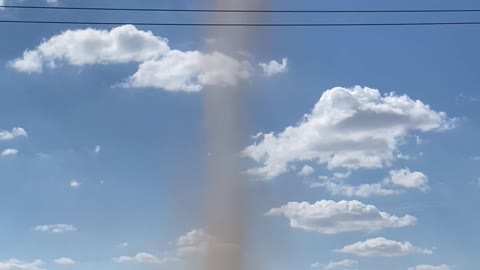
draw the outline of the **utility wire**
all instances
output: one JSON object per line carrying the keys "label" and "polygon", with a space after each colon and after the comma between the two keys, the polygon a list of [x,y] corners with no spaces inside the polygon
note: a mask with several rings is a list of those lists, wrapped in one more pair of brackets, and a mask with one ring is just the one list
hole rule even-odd
{"label": "utility wire", "polygon": [[445,13],[468,12],[480,12],[480,9],[414,9],[392,10],[263,10],[241,9],[182,9],[160,8],[121,8],[99,7],[70,7],[48,6],[35,6],[13,5],[3,5],[2,8],[23,9],[61,10],[74,10],[97,11],[119,11],[142,12],[183,12],[206,13]]}
{"label": "utility wire", "polygon": [[379,26],[445,26],[452,25],[450,26],[459,25],[480,25],[480,21],[458,22],[409,22],[387,23],[173,23],[151,22],[132,22],[134,21],[114,22],[76,21],[55,21],[33,20],[0,20],[0,23],[31,24],[57,24],[80,25],[119,25],[130,24],[140,26],[194,26],[217,27],[356,27]]}

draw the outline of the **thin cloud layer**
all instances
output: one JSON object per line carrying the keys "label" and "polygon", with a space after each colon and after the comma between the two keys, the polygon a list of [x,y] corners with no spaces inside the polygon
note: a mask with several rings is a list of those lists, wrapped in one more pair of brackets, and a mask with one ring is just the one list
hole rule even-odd
{"label": "thin cloud layer", "polygon": [[43,225],[37,226],[33,229],[36,231],[44,232],[61,233],[75,231],[78,229],[74,226],[69,224],[53,224],[51,225]]}
{"label": "thin cloud layer", "polygon": [[250,77],[250,66],[248,62],[238,60],[218,52],[204,53],[197,51],[184,51],[174,50],[169,47],[167,39],[155,35],[150,31],[138,30],[134,25],[124,25],[111,29],[110,31],[90,28],[77,30],[67,30],[46,40],[34,49],[25,51],[23,57],[15,59],[9,62],[9,66],[20,72],[33,73],[42,73],[45,67],[54,68],[64,63],[76,66],[105,64],[139,63],[139,67],[136,73],[129,77],[125,82],[116,85],[121,87],[144,88],[158,88],[168,91],[198,92],[207,86],[228,87],[236,86],[239,82]]}
{"label": "thin cloud layer", "polygon": [[25,262],[15,259],[9,259],[9,260],[2,262],[0,260],[0,270],[46,270],[42,268],[44,264],[41,260],[36,260],[32,262]]}
{"label": "thin cloud layer", "polygon": [[323,267],[324,270],[348,270],[358,265],[358,261],[346,259],[345,260],[333,262],[331,262]]}
{"label": "thin cloud layer", "polygon": [[289,126],[279,133],[273,133],[261,134],[261,139],[244,149],[244,154],[260,164],[260,167],[248,169],[249,174],[265,179],[271,179],[290,170],[288,165],[295,162],[315,161],[327,165],[329,169],[338,168],[358,169],[363,168],[381,168],[390,164],[396,158],[395,154],[399,152],[398,146],[400,141],[411,132],[422,132],[446,130],[453,127],[453,119],[449,119],[445,113],[432,110],[429,106],[418,100],[413,100],[406,95],[400,96],[393,93],[382,96],[378,90],[369,88],[356,86],[350,89],[338,87],[325,91],[311,112],[305,115],[302,121],[294,126]]}
{"label": "thin cloud layer", "polygon": [[332,178],[325,177],[323,182],[317,182],[310,184],[310,188],[324,187],[331,195],[351,197],[360,197],[365,198],[373,196],[386,196],[400,194],[406,189],[417,189],[424,192],[429,190],[428,182],[428,178],[424,173],[416,171],[412,171],[408,168],[396,170],[391,170],[388,177],[378,183],[354,185],[344,183],[344,178],[339,178],[334,175]]}
{"label": "thin cloud layer", "polygon": [[430,265],[416,265],[418,266],[408,268],[408,270],[449,270],[453,269],[449,266],[445,264],[443,264],[441,265],[436,266]]}
{"label": "thin cloud layer", "polygon": [[118,263],[129,263],[131,262],[143,264],[160,264],[176,260],[173,258],[166,257],[162,258],[158,258],[155,256],[151,254],[143,252],[140,253],[138,253],[134,256],[122,256],[114,258],[113,260]]}
{"label": "thin cloud layer", "polygon": [[366,232],[377,231],[386,228],[394,228],[412,226],[416,224],[416,218],[412,216],[408,215],[400,217],[384,212],[382,212],[372,205],[366,205],[358,201],[340,201],[322,200],[311,204],[307,202],[290,202],[278,208],[273,208],[266,213],[267,216],[277,216],[282,215],[289,219],[291,227],[308,231],[315,231],[324,234],[334,234],[357,231],[368,231]]}
{"label": "thin cloud layer", "polygon": [[60,258],[56,259],[55,258],[54,263],[61,265],[74,265],[76,263],[73,259],[64,257]]}
{"label": "thin cloud layer", "polygon": [[410,242],[406,241],[404,243],[386,239],[382,237],[377,238],[369,239],[363,242],[358,242],[344,247],[335,251],[342,253],[351,254],[364,257],[389,257],[404,256],[414,254],[422,254],[429,255],[433,253],[433,251],[428,249],[423,249],[413,246]]}

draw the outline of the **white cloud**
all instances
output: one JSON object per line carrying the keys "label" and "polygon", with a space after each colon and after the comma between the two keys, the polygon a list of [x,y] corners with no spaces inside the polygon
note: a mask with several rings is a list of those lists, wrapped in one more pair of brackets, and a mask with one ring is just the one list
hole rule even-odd
{"label": "white cloud", "polygon": [[146,87],[161,88],[170,91],[198,92],[206,86],[212,86],[229,87],[237,85],[240,80],[245,79],[249,77],[249,66],[247,62],[242,62],[218,52],[208,53],[207,54],[197,51],[189,51],[185,52],[176,50],[171,50],[160,59],[150,60],[145,62],[140,65],[138,71],[129,78],[126,83],[119,86],[128,87],[141,88]]}
{"label": "white cloud", "polygon": [[432,110],[429,106],[418,100],[412,100],[407,95],[400,96],[393,93],[382,96],[378,90],[356,86],[350,89],[338,87],[325,91],[311,112],[305,116],[301,122],[294,126],[290,126],[278,134],[272,133],[263,134],[261,140],[245,148],[244,154],[262,165],[262,166],[248,170],[249,174],[267,179],[271,179],[289,170],[289,164],[296,162],[309,161],[316,161],[326,165],[331,169],[341,167],[350,169],[367,168],[380,168],[390,164],[397,157],[399,142],[411,132],[426,132],[436,130],[443,130],[453,127],[453,120],[448,118],[445,113]]}
{"label": "white cloud", "polygon": [[265,63],[259,63],[259,65],[263,70],[264,74],[268,76],[272,76],[281,73],[286,72],[287,70],[288,59],[287,58],[283,58],[281,63],[278,62],[274,60],[269,61],[271,62]]}
{"label": "white cloud", "polygon": [[214,237],[210,235],[201,229],[195,229],[183,235],[178,238],[176,243],[177,249],[177,254],[180,256],[205,252],[209,246],[215,242]]}
{"label": "white cloud", "polygon": [[80,183],[78,181],[74,180],[73,179],[70,183],[70,187],[74,188],[78,188],[80,187]]}
{"label": "white cloud", "polygon": [[315,170],[311,166],[305,165],[304,166],[301,171],[298,172],[298,175],[303,176],[307,176],[313,174]]}
{"label": "white cloud", "polygon": [[74,265],[76,262],[73,260],[69,258],[63,257],[61,258],[56,259],[55,258],[54,263],[61,265]]}
{"label": "white cloud", "polygon": [[[59,1],[60,0],[46,0],[46,3],[49,5],[58,5]],[[0,0],[0,6],[7,5],[8,3],[4,0]],[[4,10],[6,8],[0,7],[0,10]],[[15,2],[20,2],[25,0],[18,0]]]}
{"label": "white cloud", "polygon": [[127,242],[123,242],[123,243],[117,245],[117,248],[124,248],[128,247],[128,243]]}
{"label": "white cloud", "polygon": [[122,256],[114,258],[113,260],[118,263],[127,263],[132,262],[144,264],[160,264],[178,260],[176,258],[166,257],[162,258],[158,258],[155,256],[151,254],[143,252],[141,252],[132,257],[128,256]]}
{"label": "white cloud", "polygon": [[308,231],[315,231],[324,234],[334,234],[355,231],[376,231],[385,228],[412,226],[416,224],[416,218],[412,216],[408,215],[400,217],[379,211],[374,205],[366,205],[358,201],[339,201],[323,200],[310,204],[307,202],[290,202],[283,206],[269,210],[265,215],[270,216],[282,215],[290,219],[290,227],[301,229]]}
{"label": "white cloud", "polygon": [[329,180],[324,182],[314,183],[310,185],[312,188],[319,187],[325,187],[328,192],[333,195],[338,195],[350,197],[359,197],[366,198],[372,196],[385,196],[392,195],[400,193],[401,191],[385,187],[383,183],[365,184],[361,184],[356,186],[342,183],[338,183]]}
{"label": "white cloud", "polygon": [[28,64],[21,65],[32,67],[29,72],[41,72],[44,65],[61,61],[77,66],[99,64],[125,63],[132,62],[141,62],[158,57],[169,51],[167,40],[153,35],[151,31],[141,31],[131,25],[123,25],[112,29],[111,31],[94,29],[90,28],[77,30],[67,30],[44,41],[36,49],[29,51],[25,51],[23,58],[18,58],[10,62],[11,66],[19,71],[25,71],[18,67],[18,63],[30,62]]}
{"label": "white cloud", "polygon": [[146,87],[159,88],[169,91],[176,91],[197,92],[208,86],[230,87],[237,85],[239,81],[249,77],[250,69],[248,62],[240,61],[219,52],[205,53],[198,51],[182,51],[170,49],[167,39],[155,35],[149,31],[142,31],[131,25],[123,25],[112,29],[108,31],[89,28],[77,30],[68,30],[46,40],[34,49],[25,51],[23,57],[15,59],[9,62],[9,66],[20,72],[35,73],[42,72],[45,66],[52,68],[57,67],[59,62],[77,66],[101,64],[139,63],[139,67],[136,73],[131,76],[123,83],[117,85],[123,87],[142,88]]}
{"label": "white cloud", "polygon": [[9,260],[2,262],[0,260],[0,270],[45,270],[41,267],[45,264],[40,260],[36,260],[32,262],[25,262],[15,259],[9,259]]}
{"label": "white cloud", "polygon": [[356,255],[359,256],[382,256],[387,257],[400,256],[404,256],[412,254],[424,254],[429,255],[433,253],[432,250],[425,249],[421,249],[414,246],[408,241],[403,243],[379,237],[377,238],[369,239],[363,242],[359,242],[346,246],[339,250],[335,250],[338,252]]}
{"label": "white cloud", "polygon": [[389,183],[406,188],[413,188],[418,189],[422,191],[426,191],[429,190],[428,181],[428,177],[421,172],[416,171],[412,172],[407,168],[403,169],[390,171],[390,176]]}
{"label": "white cloud", "polygon": [[23,128],[19,127],[16,127],[11,130],[12,131],[2,130],[0,132],[0,140],[10,140],[20,136],[27,137],[27,133]]}
{"label": "white cloud", "polygon": [[101,147],[102,146],[99,145],[95,146],[94,152],[96,153],[100,153],[101,149]]}
{"label": "white cloud", "polygon": [[18,151],[17,149],[8,148],[10,149],[6,149],[1,152],[1,156],[8,156],[15,155],[19,152]]}
{"label": "white cloud", "polygon": [[310,184],[310,188],[324,187],[330,194],[351,197],[362,197],[364,198],[372,196],[385,196],[399,194],[405,189],[417,189],[424,192],[429,190],[428,181],[428,177],[421,172],[415,171],[411,172],[407,167],[406,169],[391,170],[387,178],[377,183],[369,184],[352,185],[344,183],[343,178],[339,178],[335,173],[333,178],[323,177],[324,181]]}
{"label": "white cloud", "polygon": [[51,225],[43,225],[37,226],[33,229],[36,231],[47,232],[58,233],[62,233],[71,231],[75,231],[78,229],[74,226],[69,224],[53,224]]}
{"label": "white cloud", "polygon": [[331,262],[322,268],[325,270],[329,270],[342,269],[346,270],[356,266],[358,263],[358,261],[346,259],[345,260],[333,262]]}
{"label": "white cloud", "polygon": [[449,266],[444,264],[436,266],[428,265],[416,265],[418,266],[408,268],[408,270],[449,270],[453,269]]}
{"label": "white cloud", "polygon": [[50,5],[58,5],[59,4],[59,0],[46,0],[46,3]]}
{"label": "white cloud", "polygon": [[322,267],[322,269],[327,270],[338,270],[336,269],[343,270],[349,270],[358,265],[358,261],[346,259],[345,260],[339,261],[333,261],[327,264],[322,264],[318,262],[313,263],[311,264],[311,268],[318,268]]}

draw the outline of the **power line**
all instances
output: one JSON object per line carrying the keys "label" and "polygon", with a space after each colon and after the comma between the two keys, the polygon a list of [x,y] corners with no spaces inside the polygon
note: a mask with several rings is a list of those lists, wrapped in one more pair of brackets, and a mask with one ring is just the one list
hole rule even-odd
{"label": "power line", "polygon": [[471,22],[410,22],[388,23],[177,23],[133,22],[105,22],[83,21],[49,21],[27,20],[0,20],[0,23],[9,23],[32,24],[61,24],[84,25],[122,25],[127,24],[149,26],[198,26],[221,27],[331,27],[354,26],[424,26],[447,25],[479,25],[480,23],[475,21]]}
{"label": "power line", "polygon": [[106,22],[84,21],[60,21],[26,20],[0,20],[0,23],[32,24],[57,24],[80,25],[121,25],[130,24],[140,26],[194,26],[217,27],[356,27],[379,26],[431,26],[480,25],[480,21],[460,22],[409,22],[387,23],[184,23],[140,22]]}
{"label": "power line", "polygon": [[182,12],[205,13],[441,13],[474,12],[480,12],[480,9],[414,9],[392,10],[263,10],[241,9],[182,9],[160,8],[121,8],[99,7],[70,7],[48,6],[35,6],[13,5],[3,5],[2,8],[23,9],[32,9],[55,10],[74,10],[97,11],[119,11],[142,12]]}

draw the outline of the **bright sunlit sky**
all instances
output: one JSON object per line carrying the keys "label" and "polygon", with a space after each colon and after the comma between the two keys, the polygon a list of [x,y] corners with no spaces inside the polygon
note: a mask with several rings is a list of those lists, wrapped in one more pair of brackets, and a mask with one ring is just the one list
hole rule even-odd
{"label": "bright sunlit sky", "polygon": [[[244,147],[237,153],[243,155],[248,192],[245,259],[250,269],[401,270],[472,270],[479,266],[480,190],[480,65],[480,26],[428,26],[317,28],[257,28],[251,39],[233,49],[214,50],[224,37],[201,27],[124,26],[38,25],[0,23],[0,270],[57,270],[198,269],[198,258],[212,244],[231,248],[235,243],[226,243],[205,229],[204,206],[207,178],[205,164],[211,154],[205,142],[204,97],[210,87],[241,87],[244,92]],[[190,22],[208,22],[208,15],[190,14],[18,10],[0,9],[0,19]],[[426,1],[283,1],[271,1],[266,9],[479,9],[480,5],[465,0]],[[266,15],[258,19],[265,22],[308,22],[345,23],[411,21],[478,21],[478,13],[454,14],[306,14]],[[0,0],[0,4],[177,8],[211,8],[206,1],[167,0],[163,1],[96,1],[84,0],[32,1]]]}

